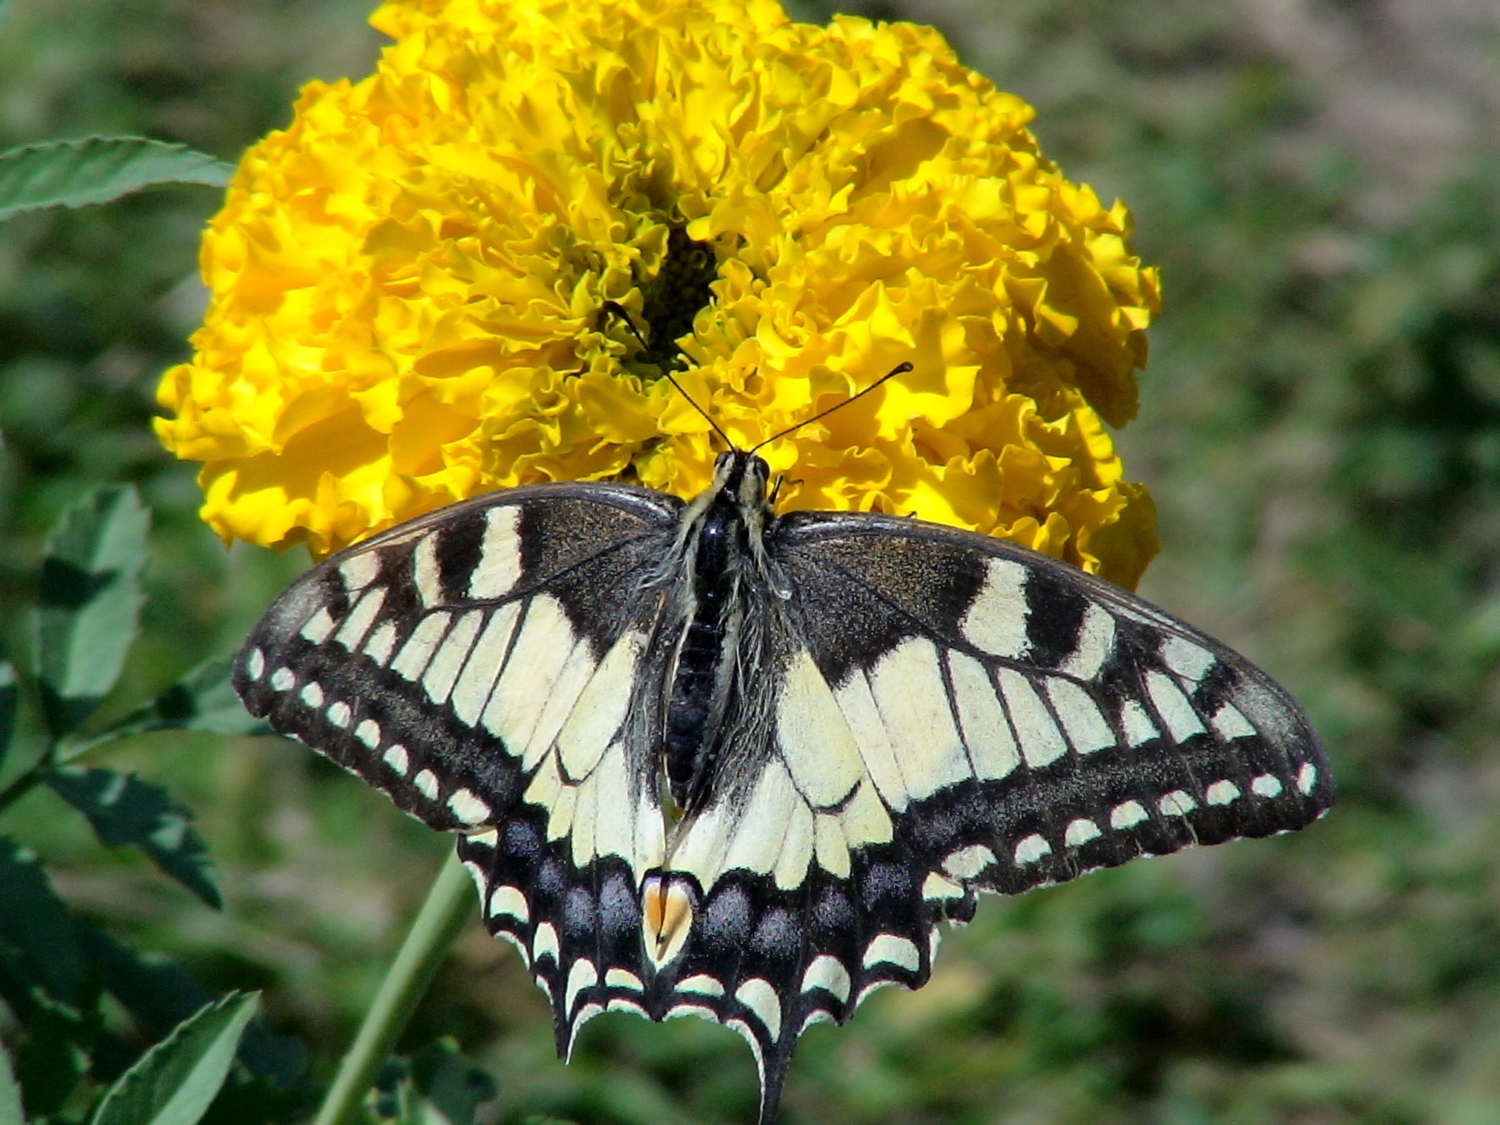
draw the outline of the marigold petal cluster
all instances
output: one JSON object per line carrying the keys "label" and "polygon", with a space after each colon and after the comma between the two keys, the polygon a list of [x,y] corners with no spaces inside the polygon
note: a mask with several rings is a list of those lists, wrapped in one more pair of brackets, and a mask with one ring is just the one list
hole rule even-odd
{"label": "marigold petal cluster", "polygon": [[164,374],[158,435],[179,457],[203,461],[204,517],[223,537],[279,546],[305,540],[317,556],[421,512],[497,487],[550,479],[624,479],[689,497],[707,485],[719,439],[664,375],[666,371],[744,448],[856,393],[905,360],[915,367],[863,399],[769,445],[761,452],[785,481],[778,506],[901,512],[1019,541],[1131,587],[1156,549],[1147,492],[1127,480],[1105,428],[1133,417],[1147,324],[1159,306],[1157,276],[1128,247],[1129,213],[1064,178],[1025,128],[1033,110],[964,66],[933,29],[839,16],[827,28],[791,22],[774,0],[404,0],[379,8],[372,22],[394,39],[371,78],[305,87],[291,126],[249,149],[203,242],[201,269],[213,296],[191,360]]}

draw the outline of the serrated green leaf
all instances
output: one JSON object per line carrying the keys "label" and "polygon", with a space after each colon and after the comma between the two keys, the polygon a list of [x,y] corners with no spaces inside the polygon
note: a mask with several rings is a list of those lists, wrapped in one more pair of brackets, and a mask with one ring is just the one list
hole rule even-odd
{"label": "serrated green leaf", "polygon": [[166,1039],[151,1049],[105,1093],[93,1118],[93,1125],[196,1125],[224,1084],[244,1030],[255,1011],[258,994],[233,993],[206,1007],[182,1023]]}
{"label": "serrated green leaf", "polygon": [[216,658],[202,664],[165,690],[152,701],[91,734],[87,744],[96,745],[103,741],[151,731],[173,729],[204,731],[223,734],[264,734],[272,732],[269,723],[249,715],[231,684],[232,659]]}
{"label": "serrated green leaf", "polygon": [[2,1043],[0,1045],[0,1125],[26,1125],[21,1098],[21,1092],[8,1056]]}
{"label": "serrated green leaf", "polygon": [[47,142],[12,149],[0,155],[0,221],[22,212],[59,205],[73,207],[106,202],[149,186],[180,183],[227,187],[234,167],[185,146],[138,137],[97,137]]}
{"label": "serrated green leaf", "polygon": [[18,699],[18,688],[14,667],[7,661],[0,661],[0,767],[2,767],[13,735]]}
{"label": "serrated green leaf", "polygon": [[193,811],[170,796],[165,789],[130,774],[108,769],[63,766],[46,773],[47,785],[86,816],[100,841],[109,846],[135,845],[147,854],[160,868],[214,908],[223,905],[205,845],[191,825]]}
{"label": "serrated green leaf", "polygon": [[39,987],[59,1002],[75,1006],[81,1003],[87,966],[75,939],[73,925],[33,852],[12,839],[0,836],[0,947],[0,955],[11,969],[25,981]]}
{"label": "serrated green leaf", "polygon": [[137,630],[142,597],[140,578],[146,563],[150,515],[132,486],[100,488],[67,510],[51,536],[40,576],[36,617],[36,661],[43,706],[50,729],[59,736],[77,728],[92,713],[117,680]]}

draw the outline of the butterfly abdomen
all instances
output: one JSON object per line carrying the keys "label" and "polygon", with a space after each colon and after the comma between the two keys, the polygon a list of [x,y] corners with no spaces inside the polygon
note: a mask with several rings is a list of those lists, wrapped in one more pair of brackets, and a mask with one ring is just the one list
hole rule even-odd
{"label": "butterfly abdomen", "polygon": [[746,556],[744,521],[732,504],[722,497],[709,506],[696,530],[692,566],[693,607],[681,641],[669,691],[664,725],[665,767],[671,794],[680,808],[686,808],[695,795],[695,780],[706,776],[719,723],[724,712],[739,623],[737,562]]}

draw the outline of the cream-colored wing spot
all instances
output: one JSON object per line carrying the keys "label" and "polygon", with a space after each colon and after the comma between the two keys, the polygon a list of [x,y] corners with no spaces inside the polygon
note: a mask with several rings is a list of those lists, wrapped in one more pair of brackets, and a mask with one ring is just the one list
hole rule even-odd
{"label": "cream-colored wing spot", "polygon": [[989,847],[982,845],[972,845],[953,852],[944,859],[942,867],[950,875],[959,880],[972,880],[989,867],[996,863],[996,856]]}
{"label": "cream-colored wing spot", "polygon": [[1297,779],[1297,790],[1304,795],[1309,795],[1317,783],[1318,773],[1316,766],[1309,762],[1302,765],[1299,771]]}
{"label": "cream-colored wing spot", "polygon": [[424,607],[432,607],[441,603],[441,574],[437,556],[439,532],[434,531],[423,538],[418,544],[413,554],[413,580]]}
{"label": "cream-colored wing spot", "polygon": [[326,607],[319,607],[315,613],[304,623],[299,632],[300,636],[314,644],[322,644],[334,630],[335,622]]}
{"label": "cream-colored wing spot", "polygon": [[481,725],[499,737],[511,753],[520,756],[526,749],[541,713],[551,695],[554,684],[575,644],[574,633],[559,603],[549,596],[538,596],[529,603],[509,656],[481,717]]}
{"label": "cream-colored wing spot", "polygon": [[837,958],[822,953],[810,962],[803,976],[800,992],[806,993],[816,989],[821,989],[831,993],[840,1003],[847,1002],[851,992],[852,984],[848,971]]}
{"label": "cream-colored wing spot", "polygon": [[1136,748],[1159,737],[1159,732],[1142,704],[1134,699],[1126,699],[1121,708],[1121,722],[1124,730],[1125,740],[1130,747]]}
{"label": "cream-colored wing spot", "polygon": [[390,665],[391,669],[409,681],[416,681],[421,675],[447,630],[452,615],[444,612],[436,612],[422,619],[396,655]]}
{"label": "cream-colored wing spot", "polygon": [[835,697],[853,735],[865,768],[886,804],[897,812],[904,810],[910,801],[910,796],[888,732],[875,701],[869,682],[864,673],[856,669],[835,691]]}
{"label": "cream-colored wing spot", "polygon": [[1080,818],[1070,821],[1065,830],[1064,843],[1071,847],[1079,847],[1091,841],[1100,837],[1102,833],[1095,821],[1085,818]]}
{"label": "cream-colored wing spot", "polygon": [[1114,616],[1097,603],[1090,602],[1085,611],[1073,652],[1058,669],[1064,673],[1082,680],[1091,680],[1097,676],[1114,650],[1116,627]]}
{"label": "cream-colored wing spot", "polygon": [[334,642],[350,652],[356,650],[375,621],[384,603],[387,592],[384,587],[366,591],[360,598],[354,608],[343,621],[334,637]]}
{"label": "cream-colored wing spot", "polygon": [[820,867],[839,878],[847,879],[851,872],[849,843],[843,832],[839,816],[825,814],[817,814],[814,821],[814,852]]}
{"label": "cream-colored wing spot", "polygon": [[1156,671],[1149,671],[1146,676],[1147,689],[1152,701],[1174,740],[1180,744],[1205,729],[1199,717],[1182,691],[1166,674]]}
{"label": "cream-colored wing spot", "polygon": [[364,552],[352,556],[339,564],[338,570],[347,590],[351,595],[362,590],[376,579],[379,573],[380,565],[378,555],[374,552]]}
{"label": "cream-colored wing spot", "polygon": [[792,658],[783,674],[781,692],[776,704],[776,742],[794,785],[814,808],[832,808],[846,800],[865,775],[857,741],[826,680],[805,648]]}
{"label": "cream-colored wing spot", "polygon": [[893,836],[893,825],[886,807],[880,799],[872,782],[866,780],[861,784],[840,815],[844,834],[851,846],[859,847],[888,842]]}
{"label": "cream-colored wing spot", "polygon": [[802,885],[813,858],[816,834],[814,815],[800,800],[793,809],[788,821],[786,832],[773,874],[774,882],[779,889],[791,890]]}
{"label": "cream-colored wing spot", "polygon": [[912,972],[918,971],[921,964],[920,949],[908,939],[895,934],[881,933],[874,937],[868,945],[862,959],[863,967],[868,969],[880,964],[892,964]]}
{"label": "cream-colored wing spot", "polygon": [[1189,680],[1196,682],[1202,680],[1215,666],[1217,659],[1213,653],[1192,641],[1180,636],[1170,636],[1161,647],[1161,657],[1171,670]]}
{"label": "cream-colored wing spot", "polygon": [[[806,803],[796,790],[786,769],[779,761],[770,760],[761,772],[742,812],[734,815],[722,805],[713,806],[694,818],[671,858],[672,869],[692,872],[706,888],[725,870],[741,869],[763,875],[773,873],[789,837],[793,820],[800,814],[809,815]],[[798,884],[806,867],[796,875]]]}
{"label": "cream-colored wing spot", "polygon": [[593,671],[557,736],[557,742],[562,768],[567,776],[575,778],[583,777],[594,769],[624,722],[631,702],[633,679],[646,638],[636,632],[629,632],[619,639]]}
{"label": "cream-colored wing spot", "polygon": [[[578,787],[563,783],[549,810],[547,835],[550,840],[558,840],[567,836],[572,832],[575,811],[577,806],[579,792]],[[548,755],[548,761],[552,760],[552,756]]]}
{"label": "cream-colored wing spot", "polygon": [[385,666],[390,660],[397,641],[397,632],[395,624],[389,620],[379,624],[369,635],[362,647],[362,653],[378,666]]}
{"label": "cream-colored wing spot", "polygon": [[967,655],[955,651],[948,653],[949,669],[964,738],[976,776],[981,780],[998,780],[1010,775],[1021,762],[1011,729],[986,671],[980,663]]}
{"label": "cream-colored wing spot", "polygon": [[967,754],[954,720],[935,645],[924,637],[909,637],[879,659],[869,677],[875,702],[901,769],[909,797],[919,800],[973,776]]}
{"label": "cream-colored wing spot", "polygon": [[1006,668],[999,671],[999,680],[1021,749],[1027,763],[1033,769],[1047,766],[1067,753],[1067,744],[1051,715],[1027,678],[1019,672]]}
{"label": "cream-colored wing spot", "polygon": [[668,858],[670,870],[694,875],[701,887],[711,887],[730,862],[738,844],[739,851],[733,866],[743,866],[748,870],[764,872],[775,857],[765,854],[776,828],[775,816],[785,817],[784,810],[771,808],[762,790],[768,778],[763,774],[744,816],[735,817],[722,802],[701,810],[680,824]]}
{"label": "cream-colored wing spot", "polygon": [[1254,737],[1257,733],[1254,728],[1240,711],[1227,701],[1212,716],[1211,723],[1220,736],[1229,742],[1242,737]]}
{"label": "cream-colored wing spot", "polygon": [[519,603],[511,603],[493,613],[470,651],[470,655],[453,688],[449,702],[456,716],[471,727],[476,724],[489,701],[493,685],[501,669],[519,613]]}
{"label": "cream-colored wing spot", "polygon": [[491,599],[503,597],[511,592],[522,572],[521,545],[519,533],[520,507],[515,505],[498,505],[487,512],[485,518],[485,530],[481,546],[481,560],[470,576],[468,595],[474,599]]}
{"label": "cream-colored wing spot", "polygon": [[472,649],[484,615],[478,612],[467,612],[460,615],[439,646],[423,674],[422,682],[425,692],[434,703],[441,704],[447,701],[462,668]]}
{"label": "cream-colored wing spot", "polygon": [[761,1022],[771,1040],[775,1041],[780,1037],[782,1013],[780,1003],[773,985],[767,980],[760,978],[751,978],[743,983],[735,992],[735,999],[746,1006]]}
{"label": "cream-colored wing spot", "polygon": [[1023,565],[1007,559],[993,558],[988,561],[984,584],[961,621],[960,630],[965,639],[982,651],[994,656],[1010,659],[1021,658],[1029,647],[1027,628],[1028,611],[1025,590],[1028,571]]}
{"label": "cream-colored wing spot", "polygon": [[1116,737],[1096,702],[1082,687],[1068,680],[1050,676],[1046,681],[1046,688],[1054,708],[1075,751],[1081,755],[1116,746]]}
{"label": "cream-colored wing spot", "polygon": [[592,679],[597,666],[590,646],[584,638],[575,636],[572,648],[550,687],[544,704],[522,755],[523,768],[529,768],[544,754],[552,750],[564,725],[575,712],[577,701]]}
{"label": "cream-colored wing spot", "polygon": [[631,791],[631,782],[621,744],[617,741],[609,747],[590,776],[597,785],[597,797],[600,814],[596,822],[595,849],[598,855],[614,855],[626,860],[637,874],[659,861],[659,856],[641,856],[637,851],[635,836],[636,818],[631,811],[636,798]]}

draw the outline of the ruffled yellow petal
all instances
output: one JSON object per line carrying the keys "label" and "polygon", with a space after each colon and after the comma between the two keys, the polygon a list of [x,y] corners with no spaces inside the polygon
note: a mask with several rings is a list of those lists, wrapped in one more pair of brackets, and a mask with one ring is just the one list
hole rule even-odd
{"label": "ruffled yellow petal", "polygon": [[1032,109],[962,66],[932,29],[839,16],[826,28],[790,22],[774,0],[402,0],[381,7],[371,21],[394,39],[371,78],[304,88],[291,126],[250,149],[203,241],[202,270],[213,296],[191,360],[163,375],[158,435],[178,456],[203,461],[204,517],[223,537],[277,545],[306,540],[317,555],[441,504],[496,487],[548,479],[623,478],[688,496],[706,486],[719,439],[662,375],[668,368],[735,441],[747,447],[843,400],[905,361],[914,368],[858,402],[770,444],[763,453],[786,478],[781,506],[900,512],[1014,539],[1131,586],[1155,551],[1150,497],[1125,479],[1101,421],[1120,426],[1134,414],[1147,325],[1159,306],[1157,277],[1128,248],[1129,212],[1064,179],[1026,129]]}

